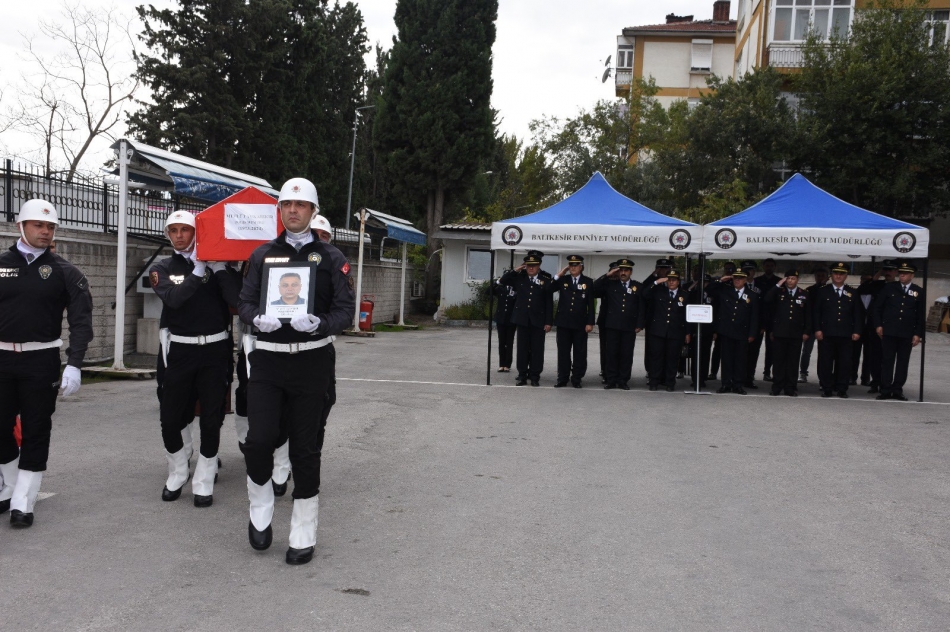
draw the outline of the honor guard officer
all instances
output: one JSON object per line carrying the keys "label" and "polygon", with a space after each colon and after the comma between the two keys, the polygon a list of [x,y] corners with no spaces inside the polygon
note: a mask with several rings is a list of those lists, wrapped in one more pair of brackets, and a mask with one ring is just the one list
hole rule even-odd
{"label": "honor guard officer", "polygon": [[[714,345],[712,349],[710,365],[710,373],[707,380],[715,380],[720,367],[721,345],[717,334],[714,337]],[[727,276],[732,277],[736,270],[735,262],[728,261],[723,264],[723,271],[721,276],[713,280],[716,282],[720,281],[723,276]],[[716,310],[714,310],[714,321],[718,316]]]}
{"label": "honor guard officer", "polygon": [[[289,436],[289,452],[295,484],[289,544],[285,559],[288,564],[306,564],[312,559],[317,534],[321,447],[321,427],[327,394],[333,378],[333,354],[328,347],[352,320],[355,299],[348,262],[338,249],[317,239],[311,228],[312,217],[319,209],[316,187],[305,178],[293,178],[283,185],[278,198],[279,211],[285,230],[275,239],[257,248],[248,261],[239,307],[241,319],[248,326],[253,325],[259,331],[253,350],[248,350],[249,381],[247,395],[248,430],[245,446],[250,519],[248,529],[250,544],[255,550],[265,550],[271,545],[274,490],[271,482],[275,450],[282,442],[282,436]],[[261,312],[261,295],[269,281],[262,278],[265,263],[310,262],[317,266],[311,277],[314,299],[310,313],[299,314],[285,324],[276,317]]]}
{"label": "honor guard officer", "polygon": [[[654,271],[643,280],[641,288],[651,288],[658,278],[665,278],[672,268],[672,261],[667,258],[661,258],[656,260]],[[651,350],[651,341],[648,334],[644,341],[644,367],[648,377],[650,374]],[[645,323],[647,331],[650,323]]]}
{"label": "honor guard officer", "polygon": [[818,346],[818,369],[819,381],[822,397],[830,397],[834,389],[840,397],[846,398],[851,374],[852,345],[860,339],[864,318],[864,307],[854,287],[845,284],[848,274],[847,264],[840,262],[832,266],[832,283],[823,286],[816,291],[813,317],[814,333]]}
{"label": "honor guard officer", "polygon": [[[606,361],[607,353],[605,329],[605,322],[607,311],[607,302],[601,299],[599,302],[596,324],[598,328],[598,333],[600,357],[600,374],[603,384],[607,384],[606,375]],[[612,269],[616,267],[616,261],[608,264],[608,272]]]}
{"label": "honor guard officer", "polygon": [[492,291],[498,298],[497,309],[493,316],[498,336],[499,372],[510,372],[513,359],[513,349],[516,325],[511,321],[516,300],[516,292],[511,286],[505,285],[498,279],[493,284]]}
{"label": "honor guard officer", "polygon": [[616,389],[629,390],[636,334],[642,330],[645,318],[645,306],[642,302],[642,285],[630,279],[634,262],[626,258],[617,260],[616,267],[594,281],[594,293],[607,308],[604,326],[600,333],[606,337],[606,380],[605,389]]}
{"label": "honor guard officer", "polygon": [[580,388],[587,369],[587,352],[588,334],[592,331],[595,319],[594,309],[593,280],[589,277],[582,274],[584,258],[578,255],[570,255],[567,259],[569,265],[562,269],[551,285],[552,291],[557,293],[559,297],[558,308],[554,323],[557,328],[556,338],[558,353],[558,375],[555,387],[565,387],[569,381],[576,388]]}
{"label": "honor guard officer", "polygon": [[[699,323],[701,334],[699,342],[700,350],[698,368],[696,364],[695,348],[696,341],[693,337],[691,341],[692,345],[691,354],[693,360],[692,364],[691,385],[695,387],[698,374],[700,381],[700,388],[705,388],[707,376],[709,372],[710,355],[715,331],[715,318],[719,315],[713,309],[713,323]],[[702,283],[695,282],[689,292],[689,304],[700,304],[713,305],[713,299],[708,292],[708,288],[713,279],[709,274],[705,274]],[[689,330],[691,334],[696,330],[690,326]]]}
{"label": "honor guard officer", "polygon": [[773,369],[771,395],[775,396],[784,391],[785,395],[797,397],[797,382],[798,364],[803,342],[810,337],[812,325],[812,307],[808,293],[798,287],[799,273],[797,269],[788,269],[784,278],[765,292],[764,301],[768,308],[768,313],[772,322],[767,328],[773,354]]}
{"label": "honor guard officer", "polygon": [[[762,306],[763,312],[760,319],[760,331],[764,328],[762,339],[765,350],[763,381],[772,381],[773,353],[770,337],[772,321],[772,317],[770,311],[771,307],[763,301]],[[768,258],[763,261],[763,274],[753,279],[751,285],[758,289],[760,299],[764,299],[765,294],[781,280],[775,273],[776,263],[773,258]],[[759,350],[757,350],[749,372],[750,381],[754,381],[754,373],[758,360]]]}
{"label": "honor guard officer", "polygon": [[661,384],[670,392],[674,391],[678,363],[684,343],[688,344],[690,340],[686,318],[687,293],[680,289],[680,278],[677,270],[671,270],[666,277],[657,279],[652,287],[646,289],[644,299],[646,303],[646,326],[647,338],[653,338],[647,347],[653,355],[650,361],[649,390],[656,391]]}
{"label": "honor guard officer", "polygon": [[754,339],[757,334],[760,308],[758,295],[748,291],[746,272],[739,270],[730,275],[722,276],[720,283],[712,283],[707,291],[715,298],[714,310],[719,312],[717,327],[717,339],[721,346],[721,386],[716,392],[721,393],[731,392],[744,395],[743,382],[747,374],[748,346]]}
{"label": "honor guard officer", "polygon": [[917,269],[913,264],[905,261],[900,263],[898,268],[899,282],[888,283],[878,296],[874,304],[873,320],[877,336],[881,339],[882,356],[881,391],[876,400],[894,399],[908,401],[903,394],[903,387],[906,381],[911,350],[922,341],[925,333],[926,316],[923,289],[912,282]]}
{"label": "honor guard officer", "polygon": [[[809,369],[812,352],[815,344],[815,338],[813,334],[810,338],[803,343],[799,369],[800,373],[798,383],[806,383],[809,373]],[[809,295],[813,309],[817,303],[817,291],[827,283],[828,279],[828,268],[821,266],[814,270],[814,275],[815,283],[805,290]],[[814,312],[813,314],[813,325],[814,323]]]}
{"label": "honor guard officer", "polygon": [[518,372],[516,385],[523,386],[530,380],[532,386],[539,386],[540,375],[543,370],[545,334],[550,331],[553,323],[553,302],[550,287],[551,279],[540,272],[540,265],[544,254],[537,251],[530,251],[524,259],[523,265],[506,273],[501,279],[501,284],[511,286],[517,295],[511,321],[517,326],[517,366]]}
{"label": "honor guard officer", "polygon": [[898,281],[898,265],[896,260],[886,258],[882,263],[881,269],[876,272],[870,281],[862,283],[857,290],[869,315],[865,320],[865,330],[862,340],[865,347],[865,361],[869,369],[869,394],[880,393],[882,362],[882,338],[877,334],[873,315],[876,308],[875,302],[887,284]]}
{"label": "honor guard officer", "polygon": [[234,276],[228,273],[224,263],[207,263],[196,259],[194,214],[177,210],[166,219],[165,232],[174,250],[174,255],[151,266],[149,277],[153,289],[163,303],[162,321],[167,329],[162,329],[162,352],[165,364],[160,411],[161,428],[168,466],[168,475],[162,494],[163,501],[174,501],[179,497],[189,474],[189,454],[182,437],[183,423],[189,423],[196,398],[200,405],[199,422],[201,445],[192,481],[195,507],[207,507],[213,504],[213,489],[216,478],[221,427],[227,395],[232,347],[230,306],[236,306],[238,289]]}
{"label": "honor guard officer", "polygon": [[741,268],[747,275],[746,290],[750,292],[759,298],[760,311],[759,318],[759,329],[754,340],[749,344],[746,368],[747,372],[743,380],[745,388],[757,390],[758,386],[754,382],[755,373],[762,343],[765,336],[766,323],[768,318],[767,308],[762,301],[764,289],[755,281],[756,264],[751,259],[741,262]]}
{"label": "honor guard officer", "polygon": [[[47,250],[59,222],[56,210],[48,201],[37,199],[22,204],[17,220],[21,236],[14,246],[0,255],[0,513],[11,511],[10,522],[13,527],[26,528],[33,524],[34,508],[48,460],[52,423],[51,418],[56,406],[57,389],[65,398],[80,389],[82,359],[92,338],[92,303],[87,280],[81,271],[61,257]],[[65,309],[70,335],[66,366],[60,379],[60,356],[62,320]],[[17,414],[21,419],[22,445],[18,447],[13,435]]]}

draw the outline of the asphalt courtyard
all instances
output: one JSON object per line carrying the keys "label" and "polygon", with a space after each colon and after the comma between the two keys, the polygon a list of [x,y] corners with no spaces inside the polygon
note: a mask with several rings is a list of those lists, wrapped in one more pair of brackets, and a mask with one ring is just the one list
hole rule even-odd
{"label": "asphalt courtyard", "polygon": [[[816,384],[805,384],[800,398],[647,392],[642,375],[642,338],[637,342],[633,391],[603,391],[593,370],[583,389],[552,389],[555,366],[554,338],[549,336],[542,388],[515,387],[512,375],[490,374],[498,386],[486,387],[486,331],[439,328],[338,340],[338,402],[327,427],[317,549],[313,562],[300,568],[285,565],[291,498],[277,499],[273,548],[261,554],[248,547],[245,475],[230,416],[225,422],[220,454],[224,462],[211,509],[193,508],[189,484],[177,503],[159,500],[166,473],[152,382],[108,382],[84,385],[77,396],[60,401],[54,422],[51,458],[33,528],[16,532],[0,520],[0,629],[11,630],[868,630],[950,630],[950,361],[948,336],[930,335],[927,345],[926,403],[877,402],[856,387],[850,400],[818,398]],[[917,384],[919,348],[913,356],[910,384]],[[598,366],[596,338],[591,338],[591,362]]]}

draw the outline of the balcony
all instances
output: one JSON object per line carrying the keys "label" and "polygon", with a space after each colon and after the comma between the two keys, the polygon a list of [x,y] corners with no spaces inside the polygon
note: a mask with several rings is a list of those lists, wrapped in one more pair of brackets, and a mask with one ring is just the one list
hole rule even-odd
{"label": "balcony", "polygon": [[803,55],[801,45],[796,43],[773,43],[768,45],[768,65],[775,68],[800,68],[803,63]]}
{"label": "balcony", "polygon": [[618,87],[627,87],[631,85],[633,73],[631,68],[626,69],[618,68],[615,73],[615,85]]}

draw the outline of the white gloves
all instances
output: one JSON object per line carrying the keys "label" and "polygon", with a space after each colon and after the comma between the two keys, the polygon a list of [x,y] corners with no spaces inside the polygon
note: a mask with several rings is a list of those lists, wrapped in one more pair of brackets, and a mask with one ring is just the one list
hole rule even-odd
{"label": "white gloves", "polygon": [[314,332],[319,326],[321,321],[319,317],[309,314],[302,314],[294,317],[290,322],[291,326],[298,332],[307,333]]}
{"label": "white gloves", "polygon": [[193,261],[195,266],[193,270],[193,274],[200,277],[204,276],[206,269],[206,262],[197,260],[196,255],[197,250],[196,247],[190,253],[188,258]]}
{"label": "white gloves", "polygon": [[282,324],[277,318],[266,314],[256,316],[253,320],[253,323],[261,333],[270,333],[281,328]]}
{"label": "white gloves", "polygon": [[209,262],[210,267],[213,273],[225,271],[226,267],[226,262]]}
{"label": "white gloves", "polygon": [[64,397],[74,394],[79,390],[81,383],[81,373],[80,369],[68,364],[64,369],[60,386],[60,394]]}

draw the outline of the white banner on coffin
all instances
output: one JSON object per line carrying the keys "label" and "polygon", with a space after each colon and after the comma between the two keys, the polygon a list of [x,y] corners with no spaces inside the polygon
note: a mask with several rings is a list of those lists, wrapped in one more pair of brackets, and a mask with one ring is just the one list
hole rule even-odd
{"label": "white banner on coffin", "polygon": [[867,259],[871,257],[886,258],[927,258],[929,242],[929,231],[923,228],[883,230],[879,229],[758,227],[748,227],[721,225],[705,225],[703,229],[703,250],[712,258],[759,258],[772,257],[812,259],[824,259],[842,257]]}
{"label": "white banner on coffin", "polygon": [[693,225],[681,226],[626,226],[583,224],[520,224],[516,222],[496,222],[492,224],[491,248],[497,250],[528,250],[533,249],[556,252],[595,252],[628,254],[637,253],[700,253],[702,227]]}
{"label": "white banner on coffin", "polygon": [[276,207],[272,204],[254,204],[231,203],[225,204],[224,215],[224,235],[226,239],[237,240],[271,240],[277,238]]}

